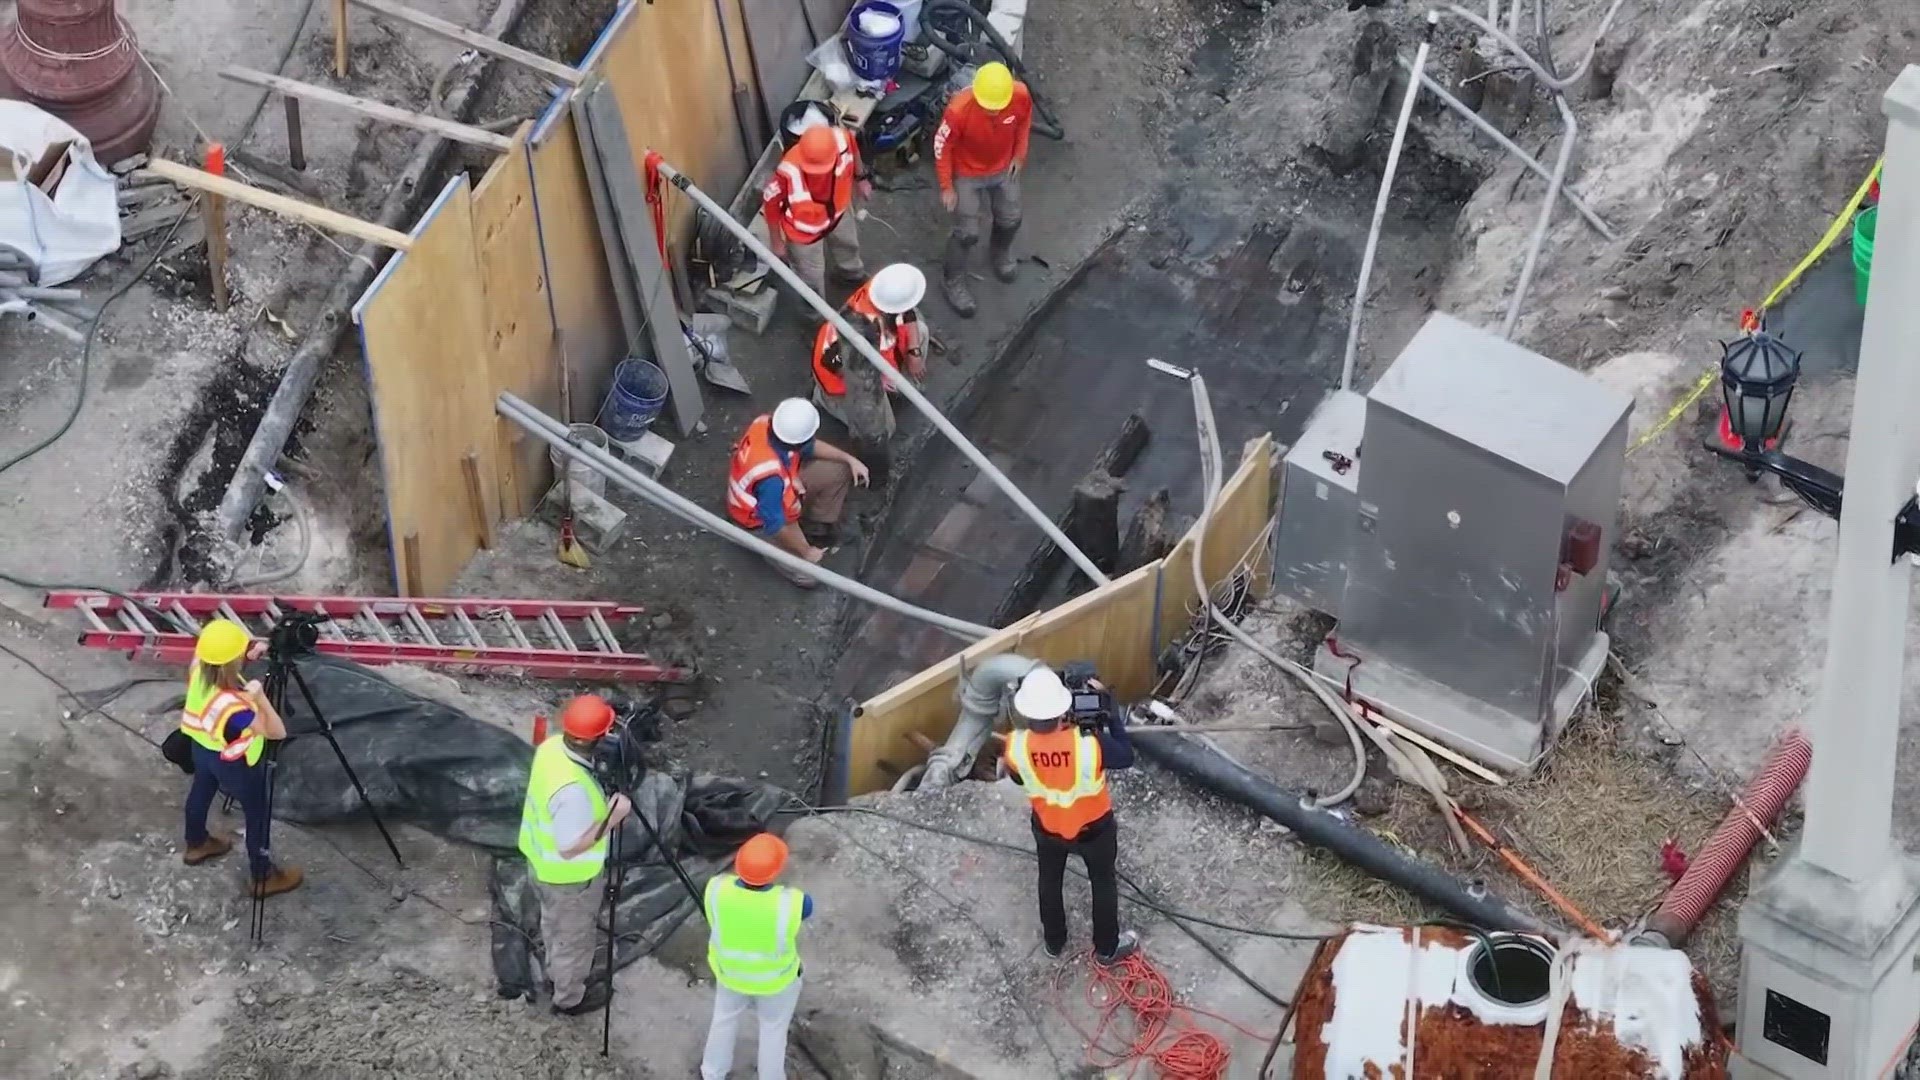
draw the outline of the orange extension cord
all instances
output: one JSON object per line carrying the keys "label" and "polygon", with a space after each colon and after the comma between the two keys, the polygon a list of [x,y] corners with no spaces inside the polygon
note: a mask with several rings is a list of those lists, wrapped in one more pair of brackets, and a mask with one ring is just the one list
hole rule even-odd
{"label": "orange extension cord", "polygon": [[[1083,963],[1063,965],[1054,979],[1055,1008],[1087,1043],[1090,1062],[1102,1070],[1126,1067],[1131,1078],[1142,1062],[1152,1062],[1162,1080],[1222,1080],[1232,1055],[1228,1044],[1218,1035],[1192,1022],[1192,1017],[1202,1017],[1226,1025],[1261,1043],[1270,1036],[1253,1031],[1227,1018],[1177,1002],[1167,976],[1140,951],[1108,967],[1093,962],[1090,950],[1075,958]],[[1090,972],[1085,991],[1087,1004],[1101,1017],[1091,1032],[1080,1028],[1064,1008],[1062,996],[1067,975],[1076,969]],[[1130,1013],[1133,1035],[1127,1045],[1117,1050],[1109,1044],[1123,1009]]]}

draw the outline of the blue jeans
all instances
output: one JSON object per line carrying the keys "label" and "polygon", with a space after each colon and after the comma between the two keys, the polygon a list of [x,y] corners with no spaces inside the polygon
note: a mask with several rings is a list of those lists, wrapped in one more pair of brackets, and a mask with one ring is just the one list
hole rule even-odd
{"label": "blue jeans", "polygon": [[250,768],[243,763],[223,761],[216,752],[196,744],[192,750],[195,770],[185,806],[185,841],[190,848],[208,840],[207,818],[216,794],[223,792],[237,800],[244,810],[245,840],[251,873],[255,879],[271,874],[272,864],[269,852],[270,818],[268,807],[268,764],[264,761]]}

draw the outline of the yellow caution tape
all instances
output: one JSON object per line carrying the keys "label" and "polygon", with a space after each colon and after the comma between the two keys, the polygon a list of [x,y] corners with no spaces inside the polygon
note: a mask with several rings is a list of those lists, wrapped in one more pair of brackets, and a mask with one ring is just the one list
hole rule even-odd
{"label": "yellow caution tape", "polygon": [[[1855,192],[1845,208],[1833,221],[1818,243],[1764,299],[1759,310],[1763,312],[1771,308],[1787,295],[1803,276],[1830,248],[1851,223],[1861,204],[1881,174],[1884,162],[1881,158]],[[1668,411],[1661,421],[1646,432],[1627,449],[1629,456],[1671,428],[1687,410],[1693,406],[1717,380],[1718,366],[1704,373],[1686,395]]]}

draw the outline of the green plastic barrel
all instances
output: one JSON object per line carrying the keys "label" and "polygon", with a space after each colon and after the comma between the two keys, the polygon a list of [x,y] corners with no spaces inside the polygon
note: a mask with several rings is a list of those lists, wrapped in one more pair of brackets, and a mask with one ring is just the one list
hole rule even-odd
{"label": "green plastic barrel", "polygon": [[1877,207],[1867,207],[1855,217],[1853,225],[1853,261],[1855,272],[1857,301],[1864,306],[1867,300],[1877,221]]}

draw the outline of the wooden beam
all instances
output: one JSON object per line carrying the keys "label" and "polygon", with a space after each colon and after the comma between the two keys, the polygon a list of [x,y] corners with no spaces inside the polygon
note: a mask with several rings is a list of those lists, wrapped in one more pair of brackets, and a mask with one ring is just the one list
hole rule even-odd
{"label": "wooden beam", "polygon": [[335,77],[344,81],[349,75],[348,4],[347,0],[333,0],[332,12]]}
{"label": "wooden beam", "polygon": [[405,24],[460,43],[483,53],[524,66],[559,80],[571,86],[579,85],[585,76],[577,69],[430,15],[389,0],[351,0],[357,5]]}
{"label": "wooden beam", "polygon": [[243,67],[231,66],[220,71],[222,78],[263,88],[286,96],[335,106],[383,121],[439,135],[452,141],[484,147],[504,152],[513,144],[508,136],[477,127],[404,109],[308,83]]}
{"label": "wooden beam", "polygon": [[410,250],[413,241],[407,234],[309,203],[267,191],[223,177],[217,177],[201,169],[155,157],[141,171],[184,187],[233,199],[332,232],[340,233],[400,251]]}

